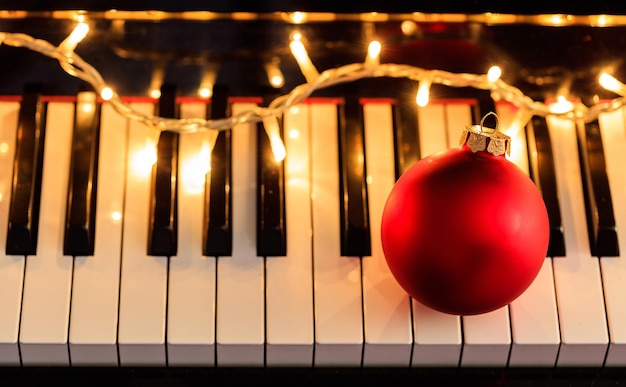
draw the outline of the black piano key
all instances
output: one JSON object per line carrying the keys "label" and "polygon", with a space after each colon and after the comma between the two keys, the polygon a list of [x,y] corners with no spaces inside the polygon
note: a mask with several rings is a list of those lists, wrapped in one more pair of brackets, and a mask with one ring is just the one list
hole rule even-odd
{"label": "black piano key", "polygon": [[75,114],[70,171],[64,240],[64,255],[85,256],[93,255],[94,248],[97,181],[99,130],[100,104],[96,103],[97,93],[85,91],[78,94]]}
{"label": "black piano key", "polygon": [[[43,161],[46,114],[46,105],[42,102],[38,93],[28,86],[23,94],[18,121],[16,150],[13,171],[12,190],[6,244],[6,253],[13,255],[31,255],[36,254],[41,190]],[[11,127],[4,130],[13,130]]]}
{"label": "black piano key", "polygon": [[365,168],[363,114],[362,107],[356,97],[350,96],[345,99],[345,103],[339,107],[339,150],[340,172],[340,211],[341,233],[341,256],[371,256],[371,243],[368,208],[368,200]]}
{"label": "black piano key", "polygon": [[416,103],[407,103],[400,101],[393,109],[393,120],[395,148],[395,159],[396,179],[400,177],[408,168],[420,159],[418,128],[418,111]]}
{"label": "black piano key", "polygon": [[580,128],[578,137],[579,153],[588,229],[591,252],[593,256],[619,256],[619,250],[616,226],[609,183],[608,179],[600,129],[598,119],[585,124]]}
{"label": "black piano key", "polygon": [[548,212],[550,229],[549,246],[548,244],[547,256],[558,257],[565,256],[565,243],[558,194],[551,142],[546,120],[544,117],[537,116],[533,116],[526,128],[526,132],[530,166],[530,175],[541,193]]}
{"label": "black piano key", "polygon": [[[178,152],[178,134],[170,131],[162,131],[159,136],[157,147],[157,162],[153,168],[152,185],[152,193],[150,197],[150,217],[148,243],[148,255],[155,256],[175,256],[177,251],[177,212]],[[161,89],[161,95],[158,106],[158,113],[161,117],[172,118],[177,118],[176,92],[173,86],[165,85]]]}
{"label": "black piano key", "polygon": [[[219,132],[211,157],[211,173],[207,183],[205,206],[205,227],[203,239],[203,255],[208,256],[232,256],[232,230],[231,226],[232,212],[232,199],[230,194],[231,184],[231,134],[229,130]],[[211,119],[218,119],[227,117],[229,113],[228,92],[226,88],[219,85],[215,85],[212,96],[209,115]]]}
{"label": "black piano key", "polygon": [[[284,169],[284,160],[276,161],[269,140],[262,123],[257,123],[257,228],[257,255],[262,257],[273,256],[286,256],[286,235]],[[283,133],[282,120],[280,120],[281,138]],[[265,102],[269,103],[273,98],[267,97]]]}
{"label": "black piano key", "polygon": [[486,90],[477,90],[475,93],[477,104],[473,106],[472,111],[472,117],[473,121],[472,124],[476,125],[480,124],[483,118],[485,118],[483,125],[488,128],[496,128],[498,124],[495,117],[492,115],[485,117],[487,114],[496,112],[495,103],[493,99],[491,98],[490,91]]}

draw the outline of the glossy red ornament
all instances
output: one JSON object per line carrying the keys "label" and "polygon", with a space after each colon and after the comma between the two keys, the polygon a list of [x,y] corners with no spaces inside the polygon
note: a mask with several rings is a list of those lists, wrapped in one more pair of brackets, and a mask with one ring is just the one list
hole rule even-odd
{"label": "glossy red ornament", "polygon": [[389,195],[382,216],[381,238],[385,257],[392,274],[409,295],[432,309],[455,315],[471,315],[485,313],[499,308],[511,302],[524,292],[537,276],[546,255],[549,237],[549,221],[544,201],[531,179],[515,165],[506,159],[505,152],[509,145],[509,138],[496,130],[474,125],[463,132],[461,147],[441,152],[422,159],[409,168],[398,180]]}

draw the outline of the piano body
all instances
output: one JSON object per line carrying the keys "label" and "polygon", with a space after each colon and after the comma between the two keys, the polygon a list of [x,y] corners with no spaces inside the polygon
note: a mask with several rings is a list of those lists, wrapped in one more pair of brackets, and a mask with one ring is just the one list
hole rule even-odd
{"label": "piano body", "polygon": [[[34,1],[0,10],[0,75],[0,318],[0,364],[4,367],[134,367],[432,369],[619,369],[626,365],[626,263],[622,255],[626,245],[626,112],[619,95],[600,86],[597,76],[605,70],[618,79],[626,79],[623,63],[626,17],[591,5],[582,12],[514,12],[504,6],[466,11],[441,6],[413,10],[394,5],[336,11],[267,4],[238,11],[222,4],[205,10],[188,4],[126,10],[111,5],[38,8]],[[394,182],[415,160],[456,145],[461,130],[495,109],[501,130],[513,136],[513,161],[534,179],[550,213],[551,239],[544,265],[533,285],[512,304],[481,316],[453,316],[436,312],[407,297],[386,268],[379,237],[382,206]],[[315,78],[317,73],[366,60],[368,43],[378,39],[383,50],[371,65],[394,63],[452,74],[447,82],[432,81],[429,104],[417,107],[414,96],[424,81],[401,76],[368,76],[318,89],[270,119],[242,121],[225,130],[158,131],[136,116],[218,121],[255,111]],[[60,46],[81,20],[89,25],[89,33],[72,49],[97,70],[130,110],[120,112],[88,83],[65,72],[56,60],[29,49],[11,46],[8,35],[22,33]],[[492,64],[501,66],[502,81],[522,91],[524,98],[506,96],[459,83],[454,74],[485,74]],[[562,117],[522,107],[530,99],[545,107],[562,96],[592,111],[584,117]],[[287,152],[284,160],[276,161],[266,131],[269,126],[279,132]],[[289,47],[299,33],[313,65],[306,68]]]}

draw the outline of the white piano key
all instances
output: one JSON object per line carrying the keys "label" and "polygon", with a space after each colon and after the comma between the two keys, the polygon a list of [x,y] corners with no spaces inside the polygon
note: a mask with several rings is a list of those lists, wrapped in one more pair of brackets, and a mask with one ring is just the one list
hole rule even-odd
{"label": "white piano key", "polygon": [[339,207],[339,175],[337,133],[337,106],[333,103],[322,103],[311,104],[311,153],[312,161],[311,176],[313,185],[312,190],[313,244],[313,265],[315,316],[315,366],[360,366],[362,358],[363,340],[361,278],[361,263],[359,257],[344,257],[340,256]]}
{"label": "white piano key", "polygon": [[626,293],[626,260],[626,208],[626,174],[624,168],[626,164],[626,134],[624,130],[624,108],[609,113],[604,113],[599,116],[599,121],[606,164],[606,170],[609,181],[617,231],[620,253],[620,257],[602,257],[600,260],[610,341],[608,352],[605,363],[606,367],[626,366],[626,305],[623,298]]}
{"label": "white piano key", "polygon": [[446,128],[444,104],[440,103],[431,103],[424,107],[418,107],[417,111],[418,121],[418,132],[420,140],[419,144],[420,148],[420,158],[424,158],[432,154],[444,151],[448,148],[448,135],[445,129]]}
{"label": "white piano key", "polygon": [[63,255],[63,243],[66,205],[74,111],[74,104],[66,102],[50,102],[48,106],[44,152],[44,158],[37,253],[27,257],[25,272],[20,333],[20,346],[23,365],[69,365],[68,334],[73,258]]}
{"label": "white piano key", "polygon": [[[461,367],[479,366],[502,367],[506,366],[511,342],[509,314],[508,305],[496,310],[479,315],[462,317],[463,321],[464,344],[461,359]],[[447,103],[446,108],[446,115],[448,148],[459,148],[459,139],[464,128],[473,124],[471,117],[471,106],[465,103]]]}
{"label": "white piano key", "polygon": [[285,198],[287,249],[287,257],[268,257],[266,263],[266,366],[312,366],[314,334],[312,261],[311,242],[311,193],[309,144],[310,128],[309,105],[303,104],[286,111],[284,118],[284,138],[287,155],[285,161]]}
{"label": "white piano key", "polygon": [[[509,367],[550,367],[555,365],[560,342],[559,326],[551,258],[546,257],[537,277],[527,290],[509,305],[511,322],[512,344],[509,360]],[[529,173],[528,157],[526,139],[523,123],[513,123],[517,109],[511,104],[498,103],[496,107],[499,123],[499,130],[511,137],[511,154],[508,158],[527,174]]]}
{"label": "white piano key", "polygon": [[96,219],[94,255],[86,257],[75,257],[69,335],[72,365],[101,365],[114,366],[118,365],[117,334],[121,240],[122,234],[122,220],[124,193],[124,176],[126,168],[126,152],[127,120],[113,109],[112,105],[104,104],[102,108],[99,150]]}
{"label": "white piano key", "polygon": [[599,265],[599,260],[591,256],[588,237],[577,147],[576,129],[574,122],[549,116],[547,122],[551,139],[564,233],[566,252],[566,257],[552,257],[557,303],[560,321],[561,345],[557,361],[557,367],[575,366],[589,366],[598,367],[603,364],[608,344],[608,335]]}
{"label": "white piano key", "polygon": [[[132,121],[129,126],[126,186],[123,220],[123,237],[120,288],[118,338],[119,361],[122,366],[140,366],[147,365],[166,366],[165,334],[166,326],[167,277],[167,258],[148,256],[147,251],[149,208],[149,197],[151,189],[152,167],[156,158],[156,148],[157,134],[141,123]],[[149,103],[134,103],[133,108],[145,114],[153,114],[155,105]]]}
{"label": "white piano key", "polygon": [[[412,359],[412,366],[417,367],[429,366],[434,367],[455,367],[459,365],[462,346],[461,317],[443,313],[424,306],[417,300],[412,301],[413,314],[414,345]],[[446,113],[443,104],[432,103],[427,106],[419,109],[418,115],[419,119],[419,138],[421,159],[435,153],[444,151],[449,148],[446,124]]]}
{"label": "white piano key", "polygon": [[385,103],[367,103],[363,107],[365,138],[365,151],[367,175],[372,255],[362,258],[363,303],[365,344],[363,355],[363,366],[409,366],[411,361],[412,335],[411,304],[410,298],[393,277],[385,260],[380,237],[382,213],[387,197],[395,182],[394,153],[392,118],[392,110],[390,105]]}
{"label": "white piano key", "polygon": [[[167,328],[168,364],[172,366],[215,366],[215,303],[216,281],[216,258],[202,256],[202,238],[204,215],[205,182],[210,161],[210,151],[217,136],[216,130],[211,132],[185,133],[180,135],[178,156],[180,171],[178,210],[179,221],[178,242],[178,251],[176,256],[171,258],[169,273]],[[183,103],[180,107],[181,118],[205,118],[206,105],[199,103]]]}
{"label": "white piano key", "polygon": [[[0,308],[2,312],[0,316],[0,366],[20,366],[18,339],[24,272],[25,256],[13,256],[5,254],[4,243],[0,247]],[[14,159],[19,110],[20,108],[19,102],[1,102],[0,107],[0,151],[0,198],[0,237],[5,238],[7,234],[9,212],[12,186],[12,172]]]}
{"label": "white piano key", "polygon": [[[231,189],[232,201],[232,257],[217,257],[217,321],[216,326],[217,366],[262,366],[264,362],[264,343],[265,339],[264,308],[264,259],[256,256],[256,124],[239,124],[232,129],[232,185]],[[238,102],[232,105],[232,115],[255,108],[254,103]]]}

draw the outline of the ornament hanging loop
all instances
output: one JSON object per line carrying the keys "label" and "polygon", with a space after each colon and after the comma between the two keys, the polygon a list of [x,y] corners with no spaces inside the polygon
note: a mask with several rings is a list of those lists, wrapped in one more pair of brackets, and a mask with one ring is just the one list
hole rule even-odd
{"label": "ornament hanging loop", "polygon": [[483,116],[480,122],[480,131],[483,132],[484,127],[485,129],[484,123],[487,117],[491,116],[492,115],[495,119],[495,128],[489,128],[487,129],[492,129],[495,131],[497,131],[499,126],[499,119],[497,115],[497,114],[492,111]]}
{"label": "ornament hanging loop", "polygon": [[[467,145],[472,152],[485,151],[495,156],[500,156],[506,154],[510,155],[510,137],[499,131],[498,132],[499,121],[497,115],[493,112],[488,112],[481,120],[479,125],[474,125],[464,128],[460,141],[460,145]],[[485,119],[491,115],[495,116],[496,122],[496,128],[485,128],[484,123]]]}

